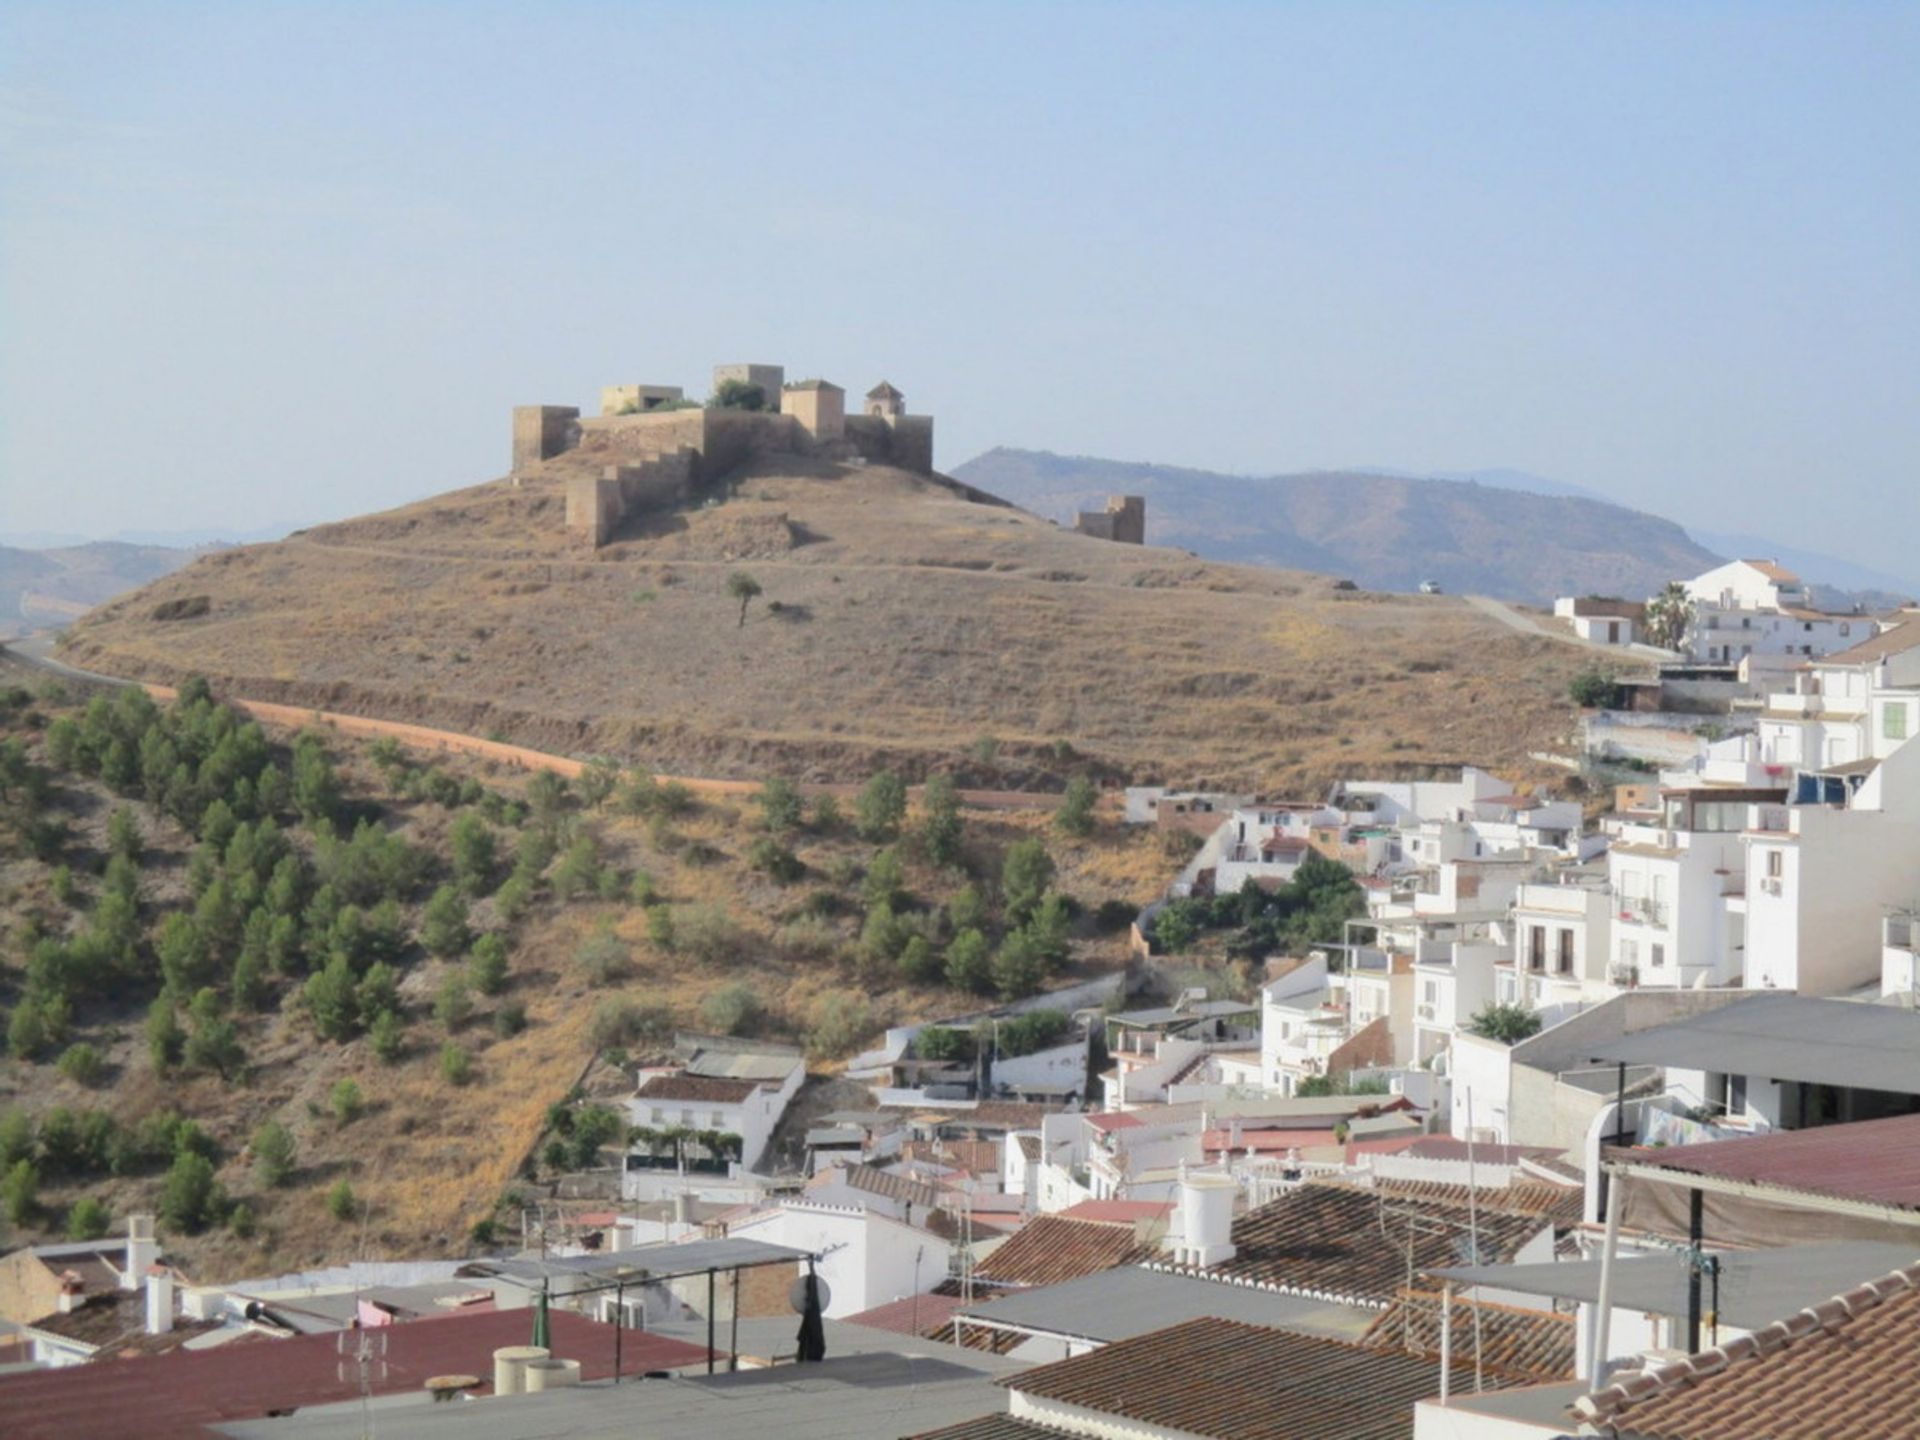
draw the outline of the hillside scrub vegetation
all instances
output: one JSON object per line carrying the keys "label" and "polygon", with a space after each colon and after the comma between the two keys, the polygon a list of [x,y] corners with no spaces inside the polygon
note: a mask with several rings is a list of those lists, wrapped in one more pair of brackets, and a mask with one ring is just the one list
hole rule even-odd
{"label": "hillside scrub vegetation", "polygon": [[[157,1209],[170,1244],[201,1273],[249,1269],[291,1246],[317,1258],[381,1252],[452,1253],[522,1185],[542,1178],[551,1107],[597,1053],[603,1075],[660,1050],[680,1027],[787,1039],[828,1068],[889,1025],[1026,994],[1125,963],[1123,939],[1097,917],[1143,903],[1165,882],[1169,861],[1156,836],[1100,822],[1083,838],[1062,833],[1047,814],[968,811],[948,786],[913,804],[895,776],[879,777],[852,820],[773,781],[761,796],[721,802],[618,769],[594,786],[446,757],[428,765],[388,744],[348,742],[325,730],[272,736],[191,681],[164,707],[134,688],[76,698],[57,686],[0,690],[0,1169],[21,1240],[89,1230],[107,1216]],[[792,859],[778,871],[754,859],[768,840]],[[351,1194],[354,1227],[339,1223],[339,1194]]]}

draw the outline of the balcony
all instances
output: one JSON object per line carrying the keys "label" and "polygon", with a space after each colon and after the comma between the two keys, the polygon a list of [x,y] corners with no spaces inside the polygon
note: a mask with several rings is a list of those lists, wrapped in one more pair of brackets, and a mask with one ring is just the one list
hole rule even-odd
{"label": "balcony", "polygon": [[1618,918],[1635,923],[1660,927],[1669,925],[1671,918],[1671,908],[1667,903],[1644,898],[1633,898],[1623,897],[1619,902]]}

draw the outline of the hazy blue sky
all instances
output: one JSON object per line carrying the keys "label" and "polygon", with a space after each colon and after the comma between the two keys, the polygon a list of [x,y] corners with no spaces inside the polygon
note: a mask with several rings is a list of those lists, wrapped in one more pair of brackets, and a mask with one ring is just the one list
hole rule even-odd
{"label": "hazy blue sky", "polygon": [[237,527],[345,515],[501,473],[514,402],[592,403],[602,382],[703,383],[714,360],[764,360],[864,388],[884,374],[937,417],[943,466],[997,443],[1253,472],[1369,463],[1418,470],[1513,465],[1701,524],[1758,531],[1908,571],[1920,520],[1920,5],[1182,6],[147,4],[6,3],[0,18],[0,530]]}

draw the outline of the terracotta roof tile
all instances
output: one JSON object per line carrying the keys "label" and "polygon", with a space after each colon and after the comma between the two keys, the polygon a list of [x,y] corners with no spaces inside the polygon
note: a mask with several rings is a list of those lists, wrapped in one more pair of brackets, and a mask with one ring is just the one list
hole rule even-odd
{"label": "terracotta roof tile", "polygon": [[896,1300],[847,1317],[842,1323],[855,1324],[905,1335],[927,1337],[949,1323],[953,1312],[964,1303],[957,1294],[928,1293]]}
{"label": "terracotta roof tile", "polygon": [[936,1140],[907,1142],[901,1149],[905,1159],[927,1161],[977,1174],[998,1174],[1002,1163],[1002,1145],[998,1140]]}
{"label": "terracotta roof tile", "polygon": [[1578,1401],[1573,1408],[1586,1433],[1639,1440],[1822,1440],[1842,1436],[1860,1440],[1913,1436],[1920,1428],[1920,1369],[1912,1362],[1920,1350],[1920,1264],[1868,1283],[1751,1334],[1655,1370],[1629,1374]]}
{"label": "terracotta roof tile", "polygon": [[[1414,1404],[1441,1391],[1437,1360],[1217,1318],[1202,1318],[1108,1345],[1087,1354],[1010,1376],[997,1381],[1020,1395],[1080,1407],[1149,1427],[1217,1440],[1411,1440]],[[1453,1367],[1454,1393],[1474,1386],[1471,1367]],[[1513,1383],[1490,1375],[1493,1389]]]}
{"label": "terracotta roof tile", "polygon": [[645,1100],[735,1104],[743,1102],[761,1087],[759,1081],[701,1076],[681,1072],[651,1075],[637,1090],[637,1098]]}
{"label": "terracotta roof tile", "polygon": [[[1555,1224],[1552,1216],[1493,1207],[1482,1200],[1471,1215],[1464,1202],[1465,1187],[1437,1186],[1368,1189],[1337,1182],[1311,1182],[1234,1221],[1231,1234],[1238,1253],[1203,1272],[1224,1279],[1384,1307],[1397,1296],[1407,1277],[1409,1241],[1415,1273],[1456,1264],[1469,1237],[1469,1219],[1477,1219],[1481,1263],[1508,1263],[1522,1246]],[[1410,1209],[1447,1224],[1411,1229],[1403,1212]]]}
{"label": "terracotta roof tile", "polygon": [[1137,1245],[1132,1228],[1113,1224],[1067,1219],[1059,1215],[1040,1215],[1031,1220],[976,1267],[977,1277],[1000,1284],[1029,1286],[1055,1284],[1158,1255],[1157,1247]]}
{"label": "terracotta roof tile", "polygon": [[[1455,1297],[1453,1301],[1451,1340],[1454,1365],[1473,1368],[1477,1313],[1479,1357],[1485,1371],[1533,1384],[1574,1379],[1575,1349],[1575,1316]],[[1436,1358],[1441,1354],[1441,1293],[1421,1290],[1404,1290],[1394,1303],[1374,1321],[1360,1343]]]}
{"label": "terracotta roof tile", "polygon": [[1057,1429],[1017,1419],[1006,1413],[983,1416],[955,1425],[910,1436],[907,1440],[1058,1440],[1062,1433]]}

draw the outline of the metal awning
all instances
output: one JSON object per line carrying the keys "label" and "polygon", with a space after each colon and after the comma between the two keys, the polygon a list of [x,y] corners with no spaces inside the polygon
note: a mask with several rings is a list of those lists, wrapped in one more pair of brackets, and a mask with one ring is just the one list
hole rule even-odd
{"label": "metal awning", "polygon": [[[1719,1320],[1752,1331],[1920,1260],[1920,1241],[1911,1246],[1870,1242],[1828,1244],[1719,1254]],[[1461,1287],[1479,1287],[1556,1300],[1596,1303],[1600,1287],[1601,1261],[1597,1259],[1550,1263],[1456,1267],[1428,1272]],[[1683,1318],[1689,1314],[1689,1271],[1684,1254],[1625,1255],[1616,1262],[1611,1303],[1615,1309]]]}
{"label": "metal awning", "polygon": [[728,1237],[681,1242],[669,1242],[604,1253],[562,1258],[519,1257],[480,1263],[493,1272],[515,1279],[537,1281],[562,1277],[576,1277],[608,1283],[660,1280],[806,1260],[811,1252],[743,1238]]}
{"label": "metal awning", "polygon": [[1731,1002],[1706,1013],[1594,1044],[1587,1053],[1597,1061],[1651,1065],[1920,1096],[1920,1016],[1903,1009],[1862,1002],[1763,994]]}

